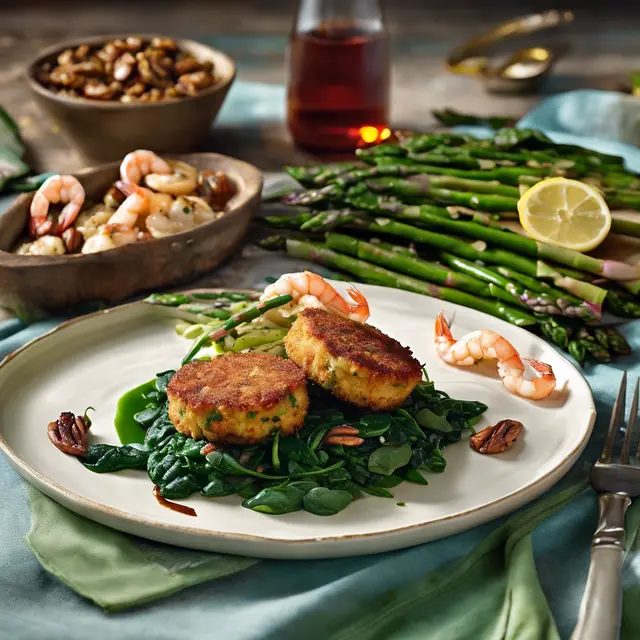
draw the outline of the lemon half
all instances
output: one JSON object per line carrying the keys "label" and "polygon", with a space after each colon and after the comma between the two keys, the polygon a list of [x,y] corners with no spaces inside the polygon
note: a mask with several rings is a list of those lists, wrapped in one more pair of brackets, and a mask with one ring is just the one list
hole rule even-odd
{"label": "lemon half", "polygon": [[589,251],[595,248],[606,238],[611,226],[611,213],[603,197],[597,189],[579,181],[558,177],[544,180],[534,185],[523,194],[518,203],[518,209],[520,222],[529,235],[535,239],[554,245],[581,252]]}

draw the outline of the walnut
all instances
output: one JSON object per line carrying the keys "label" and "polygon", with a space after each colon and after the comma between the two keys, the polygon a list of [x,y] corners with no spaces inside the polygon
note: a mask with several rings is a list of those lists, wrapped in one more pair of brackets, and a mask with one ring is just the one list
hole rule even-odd
{"label": "walnut", "polygon": [[470,446],[476,451],[483,454],[494,454],[501,453],[510,449],[523,432],[524,426],[520,422],[509,419],[499,421],[495,426],[490,426],[479,432],[470,438]]}
{"label": "walnut", "polygon": [[203,64],[199,62],[196,58],[188,54],[181,57],[175,61],[175,70],[178,76],[184,75],[185,74],[203,70]]}
{"label": "walnut", "polygon": [[77,456],[86,454],[88,450],[88,443],[86,433],[91,426],[91,422],[82,416],[76,416],[70,412],[63,412],[58,419],[48,425],[48,435],[51,442],[61,451],[68,454]]}
{"label": "walnut", "polygon": [[123,81],[127,80],[133,71],[136,61],[135,57],[129,52],[125,52],[113,62],[113,78],[118,81]]}
{"label": "walnut", "polygon": [[183,89],[188,95],[195,95],[202,90],[212,86],[214,84],[215,80],[211,74],[204,71],[196,71],[198,72],[189,73],[181,75],[178,80],[177,86]]}

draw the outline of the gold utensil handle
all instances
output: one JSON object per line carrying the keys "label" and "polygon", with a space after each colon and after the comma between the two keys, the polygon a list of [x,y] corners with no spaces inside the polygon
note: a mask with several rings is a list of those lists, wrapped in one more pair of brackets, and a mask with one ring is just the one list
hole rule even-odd
{"label": "gold utensil handle", "polygon": [[575,15],[570,11],[549,10],[545,12],[523,16],[506,22],[487,33],[472,39],[462,46],[455,49],[449,56],[447,60],[447,66],[450,71],[458,73],[476,74],[482,72],[486,66],[486,58],[480,58],[483,49],[496,42],[511,37],[532,33],[549,28],[555,27],[573,20]]}

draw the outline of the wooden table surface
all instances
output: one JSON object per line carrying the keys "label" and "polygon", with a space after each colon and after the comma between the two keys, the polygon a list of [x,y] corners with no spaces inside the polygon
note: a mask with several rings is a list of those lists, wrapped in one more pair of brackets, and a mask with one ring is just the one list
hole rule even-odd
{"label": "wooden table surface", "polygon": [[[111,0],[88,2],[24,1],[17,3],[0,3],[0,101],[18,121],[30,146],[30,160],[36,170],[74,171],[84,166],[82,160],[67,144],[55,124],[43,115],[32,101],[22,75],[25,65],[40,49],[71,37],[109,33],[163,32],[213,43],[237,60],[239,79],[283,84],[285,78],[284,61],[286,44],[295,8],[295,0],[229,0],[135,1]],[[499,96],[488,94],[477,80],[447,74],[443,62],[449,50],[504,20],[528,12],[552,8],[548,2],[489,2],[482,0],[450,0],[446,3],[406,0],[389,2],[384,3],[392,40],[393,56],[392,122],[397,126],[425,128],[432,124],[431,109],[447,106],[481,114],[522,114],[541,98],[541,94],[525,96]],[[542,90],[543,94],[584,87],[615,88],[632,68],[640,68],[640,49],[637,34],[640,5],[624,2],[592,2],[583,0],[575,3],[576,20],[564,34],[553,36],[555,43],[569,48]],[[293,149],[284,123],[270,123],[258,129],[219,128],[205,144],[205,148],[241,157],[266,170],[276,170],[283,164],[305,157]],[[560,8],[572,8],[568,2]]]}

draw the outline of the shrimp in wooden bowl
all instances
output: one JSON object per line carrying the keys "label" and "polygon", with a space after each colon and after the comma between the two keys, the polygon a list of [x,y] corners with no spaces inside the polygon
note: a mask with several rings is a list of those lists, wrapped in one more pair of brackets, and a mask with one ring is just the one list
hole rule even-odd
{"label": "shrimp in wooden bowl", "polygon": [[[511,343],[502,336],[490,330],[476,330],[457,340],[453,338],[449,326],[442,311],[435,321],[435,342],[438,353],[445,362],[459,366],[471,366],[483,359],[494,359],[498,361],[498,371],[504,385],[510,392],[532,400],[540,400],[549,396],[556,387],[556,379],[551,366],[538,360],[521,357]],[[528,380],[525,376],[525,363],[530,365],[536,374],[534,378]]]}
{"label": "shrimp in wooden bowl", "polygon": [[[120,180],[115,181],[102,196],[102,201],[85,203],[85,191],[78,179],[69,175],[58,175],[48,178],[36,193],[31,204],[29,222],[24,234],[14,245],[11,252],[23,255],[46,255],[89,254],[117,248],[124,245],[157,239],[188,231],[224,216],[227,204],[236,192],[236,186],[224,172],[207,169],[201,170],[183,161],[163,158],[149,150],[139,149],[126,155],[119,167]],[[54,211],[55,205],[63,205],[58,211]]]}
{"label": "shrimp in wooden bowl", "polygon": [[[85,199],[85,191],[81,184],[75,177],[66,175],[55,175],[48,178],[35,193],[30,208],[30,218],[29,233],[33,239],[47,234],[59,235],[72,225],[80,212]],[[51,203],[66,203],[59,216],[56,225],[49,215],[49,211]]]}

